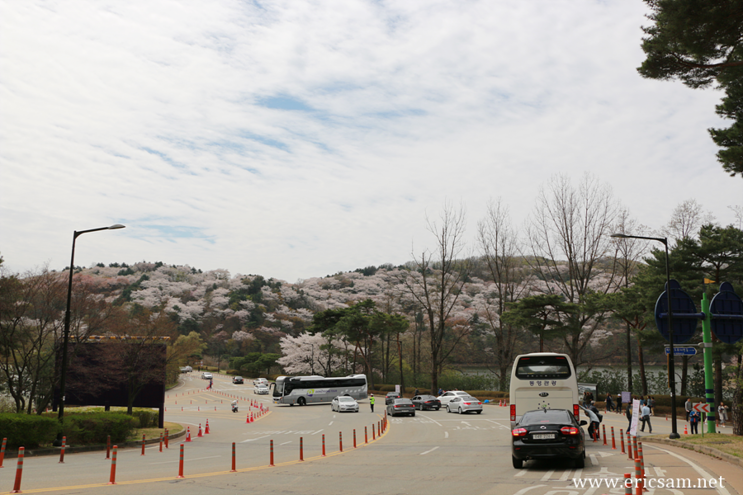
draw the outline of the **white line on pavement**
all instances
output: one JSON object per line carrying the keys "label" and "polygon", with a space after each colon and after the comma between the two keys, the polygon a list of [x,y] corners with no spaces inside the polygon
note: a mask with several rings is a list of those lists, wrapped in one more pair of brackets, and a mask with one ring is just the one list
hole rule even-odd
{"label": "white line on pavement", "polygon": [[541,481],[549,481],[551,477],[554,473],[555,471],[553,470],[551,470],[545,473],[545,474],[541,479]]}
{"label": "white line on pavement", "polygon": [[[645,445],[651,448],[665,452],[687,463],[704,478],[708,480],[714,478],[698,465],[690,460],[685,458],[682,456],[670,451],[651,445]],[[717,489],[718,492],[723,495],[730,495],[730,492],[722,486],[718,486]]]}
{"label": "white line on pavement", "polygon": [[259,440],[265,438],[266,438],[270,435],[266,435],[266,436],[250,439],[245,440],[239,443],[244,443]]}
{"label": "white line on pavement", "polygon": [[425,455],[434,451],[438,449],[440,447],[438,446],[435,447],[427,451],[423,452],[420,454],[418,455]]}

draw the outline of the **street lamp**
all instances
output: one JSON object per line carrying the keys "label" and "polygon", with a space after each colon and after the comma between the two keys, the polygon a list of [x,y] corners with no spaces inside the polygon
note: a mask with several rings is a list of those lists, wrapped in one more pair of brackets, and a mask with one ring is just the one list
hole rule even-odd
{"label": "street lamp", "polygon": [[668,438],[672,439],[676,439],[680,438],[677,428],[676,396],[675,393],[675,375],[674,344],[672,318],[671,291],[670,281],[669,258],[667,238],[651,237],[629,235],[619,233],[609,236],[615,238],[654,240],[663,243],[665,248],[666,289],[667,302],[668,306],[668,329],[670,348],[668,361],[669,371],[669,386],[671,390],[672,424],[672,431]]}
{"label": "street lamp", "polygon": [[[125,226],[120,224],[115,224],[110,226],[80,231],[74,231],[73,235],[68,288],[63,336],[62,359],[60,374],[60,395],[58,419],[62,423],[64,414],[65,392],[67,365],[67,355],[70,325],[72,284],[74,271],[75,241],[81,235],[87,233],[105,230],[113,230],[125,228]],[[58,440],[61,446],[61,437]]]}

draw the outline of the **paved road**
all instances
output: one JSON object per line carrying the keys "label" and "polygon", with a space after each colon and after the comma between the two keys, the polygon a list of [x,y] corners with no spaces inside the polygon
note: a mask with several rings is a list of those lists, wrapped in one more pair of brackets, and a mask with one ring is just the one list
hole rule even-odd
{"label": "paved road", "polygon": [[[521,471],[511,467],[508,409],[488,405],[482,415],[448,414],[444,411],[418,413],[415,418],[391,418],[389,430],[373,442],[372,427],[376,430],[383,408],[371,414],[368,403],[362,403],[361,413],[333,413],[329,406],[281,407],[270,405],[269,398],[254,396],[250,384],[233,386],[226,377],[216,377],[213,391],[203,391],[204,383],[194,371],[181,386],[168,393],[166,420],[191,426],[193,441],[185,444],[184,479],[177,479],[179,456],[178,443],[171,443],[170,449],[160,453],[157,445],[148,447],[143,457],[140,449],[125,449],[118,454],[116,486],[107,486],[111,464],[101,452],[69,455],[61,465],[56,457],[26,458],[22,486],[23,493],[66,493],[169,494],[198,495],[248,491],[260,493],[325,494],[348,490],[355,494],[438,493],[545,495],[587,495],[624,492],[623,488],[577,487],[574,480],[618,479],[633,469],[627,455],[621,453],[617,430],[627,427],[623,416],[611,414],[604,416],[609,435],[608,445],[588,443],[586,469],[573,470],[569,462],[528,462]],[[724,478],[723,489],[658,489],[646,493],[743,495],[743,469],[693,452],[645,443],[644,447],[648,477],[658,480],[675,479]],[[240,400],[240,414],[229,412],[230,395],[237,395],[270,407],[270,412],[251,424],[246,424],[247,400]],[[12,490],[15,472],[13,459],[8,459],[0,473],[0,490]],[[211,434],[198,439],[194,432],[209,419]],[[654,433],[670,433],[670,423],[663,420],[654,425]],[[230,473],[232,441],[236,444],[237,473]],[[274,441],[275,467],[269,467],[269,441]],[[615,426],[617,450],[611,448],[610,426]],[[298,461],[300,437],[304,444],[304,462]],[[326,457],[321,456],[322,436],[326,438]],[[344,453],[339,452],[339,431],[343,436]],[[356,430],[358,448],[354,449],[352,433]],[[368,445],[364,441],[364,427],[368,432]]]}

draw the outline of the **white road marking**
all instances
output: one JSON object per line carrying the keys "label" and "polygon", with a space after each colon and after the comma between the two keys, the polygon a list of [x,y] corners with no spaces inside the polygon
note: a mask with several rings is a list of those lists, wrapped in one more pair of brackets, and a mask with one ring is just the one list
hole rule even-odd
{"label": "white road marking", "polygon": [[515,493],[514,495],[522,495],[531,490],[536,488],[540,488],[545,486],[547,485],[536,485],[528,487],[527,487]]}
{"label": "white road marking", "polygon": [[331,421],[328,426],[332,426],[333,422],[334,421]]}
{"label": "white road marking", "polygon": [[320,429],[318,430],[311,434],[311,435],[315,435],[323,431],[323,429]]}
{"label": "white road marking", "polygon": [[245,440],[239,443],[245,443],[258,440],[265,438],[268,438],[269,435],[266,435],[266,436],[250,439]]}
{"label": "white road marking", "polygon": [[[708,479],[712,479],[713,477],[698,465],[690,460],[685,458],[682,456],[670,451],[651,445],[645,445],[648,447],[665,452],[687,463],[704,478]],[[730,495],[730,492],[723,486],[718,486],[717,489],[718,493],[725,495]]]}
{"label": "white road marking", "polygon": [[291,441],[286,441],[288,442],[281,443],[280,446],[281,446],[292,443]]}
{"label": "white road marking", "polygon": [[570,476],[571,470],[565,470],[561,476],[560,475],[559,481],[567,481]]}
{"label": "white road marking", "polygon": [[553,470],[551,470],[545,473],[545,474],[541,479],[541,481],[549,481],[551,477],[554,473],[555,471]]}
{"label": "white road marking", "polygon": [[449,435],[448,431],[445,431],[445,438],[448,438],[449,436]]}
{"label": "white road marking", "polygon": [[440,447],[438,446],[437,446],[433,448],[418,455],[425,455],[434,451],[438,449]]}
{"label": "white road marking", "polygon": [[596,456],[597,455],[591,454],[590,456],[592,464],[592,465],[597,466],[599,465],[599,462]]}
{"label": "white road marking", "polygon": [[525,469],[521,469],[513,476],[515,477],[519,477],[524,476],[527,472],[527,470]]}
{"label": "white road marking", "polygon": [[428,415],[424,415],[421,413],[420,415],[430,420],[439,426],[442,426],[441,423],[440,423],[429,416]]}

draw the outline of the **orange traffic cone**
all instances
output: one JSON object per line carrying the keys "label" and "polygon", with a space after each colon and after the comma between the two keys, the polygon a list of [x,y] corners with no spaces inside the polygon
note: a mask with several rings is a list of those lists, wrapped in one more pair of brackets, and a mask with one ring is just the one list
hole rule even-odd
{"label": "orange traffic cone", "polygon": [[199,425],[197,437],[203,437],[202,430],[200,422]]}
{"label": "orange traffic cone", "polygon": [[686,423],[684,426],[684,434],[687,435],[688,435],[688,429]]}
{"label": "orange traffic cone", "polygon": [[187,427],[187,431],[186,442],[191,442],[192,440],[191,441],[190,427]]}
{"label": "orange traffic cone", "polygon": [[210,430],[208,420],[207,418],[206,423],[205,430],[205,434],[210,434]]}
{"label": "orange traffic cone", "polygon": [[247,414],[246,419],[246,424],[250,423],[250,416],[251,415]]}

